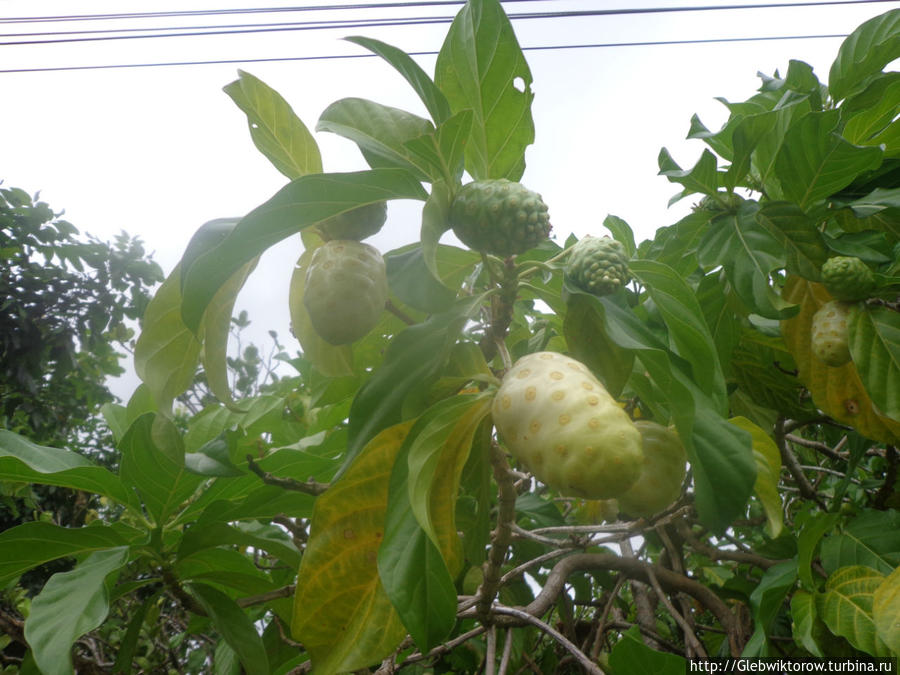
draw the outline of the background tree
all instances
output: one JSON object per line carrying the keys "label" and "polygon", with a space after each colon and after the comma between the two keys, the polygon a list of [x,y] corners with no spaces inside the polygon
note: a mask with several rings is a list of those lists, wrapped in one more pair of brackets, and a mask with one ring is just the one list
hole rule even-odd
{"label": "background tree", "polygon": [[[316,125],[358,143],[368,170],[326,174],[313,136],[276,92],[246,72],[224,89],[247,115],[254,143],[290,182],[240,221],[213,221],[200,228],[146,310],[134,362],[144,383],[125,406],[105,405],[104,414],[122,455],[117,472],[9,432],[0,432],[0,477],[90,490],[116,505],[101,522],[78,530],[27,522],[0,534],[0,583],[16,584],[23,571],[71,555],[76,568],[48,580],[13,639],[29,648],[20,669],[62,673],[87,667],[125,671],[288,673],[407,672],[684,673],[686,656],[897,656],[900,652],[900,514],[895,507],[900,428],[897,247],[900,86],[886,66],[900,56],[900,10],[863,23],[841,46],[825,86],[808,65],[794,60],[744,102],[726,102],[730,118],[715,132],[693,118],[689,134],[707,145],[694,167],[684,169],[663,149],[659,171],[697,202],[692,214],[639,243],[622,217],[605,218],[609,239],[547,239],[548,218],[539,197],[519,184],[533,132],[529,68],[499,2],[470,0],[452,23],[431,77],[402,51],[372,39],[351,38],[395,67],[418,93],[429,118],[354,97],[334,102]],[[232,388],[226,351],[234,299],[264,250],[299,231],[305,244],[291,283],[290,318],[303,355],[291,361],[299,374],[247,395]],[[393,199],[423,200],[421,238],[384,255],[359,240],[392,222],[380,205]],[[179,418],[174,402],[193,384],[199,363],[212,396],[198,413]],[[450,228],[466,247],[438,243]]]}

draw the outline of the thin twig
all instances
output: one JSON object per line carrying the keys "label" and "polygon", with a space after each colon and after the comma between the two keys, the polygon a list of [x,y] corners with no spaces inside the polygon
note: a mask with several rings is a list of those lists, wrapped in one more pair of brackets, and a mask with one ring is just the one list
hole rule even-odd
{"label": "thin twig", "polygon": [[417,322],[398,307],[389,299],[385,302],[385,309],[392,314],[408,325],[415,325]]}
{"label": "thin twig", "polygon": [[497,675],[505,675],[509,665],[511,654],[511,650],[513,642],[512,628],[508,628],[505,633],[504,648],[500,664]]}
{"label": "thin twig", "polygon": [[295,585],[289,585],[264,593],[237,599],[236,603],[241,607],[248,607],[266,603],[272,600],[284,598],[292,596],[296,589]]}
{"label": "thin twig", "polygon": [[686,643],[689,643],[694,653],[693,655],[699,657],[708,657],[705,649],[685,617],[676,609],[662,589],[653,569],[651,566],[648,570],[648,575],[651,585],[662,602],[683,631]]}
{"label": "thin twig", "polygon": [[264,483],[278,487],[286,490],[299,492],[315,496],[317,496],[325,492],[329,486],[327,483],[320,483],[312,479],[302,482],[289,478],[278,477],[263,470],[256,462],[251,455],[247,454],[247,458],[250,471],[259,476]]}

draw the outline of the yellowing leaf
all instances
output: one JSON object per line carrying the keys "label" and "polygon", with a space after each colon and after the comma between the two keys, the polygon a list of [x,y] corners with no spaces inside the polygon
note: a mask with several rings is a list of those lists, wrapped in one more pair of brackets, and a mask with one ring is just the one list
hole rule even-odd
{"label": "yellowing leaf", "polygon": [[817,608],[820,615],[832,633],[846,638],[854,647],[874,656],[887,656],[889,652],[888,647],[878,634],[873,616],[874,594],[886,578],[879,572],[869,567],[858,565],[841,567],[829,577],[826,583],[825,592],[817,598]]}
{"label": "yellowing leaf", "polygon": [[377,553],[384,535],[384,520],[387,507],[389,480],[395,459],[412,424],[404,423],[385,429],[369,442],[344,475],[316,500],[311,523],[311,536],[300,566],[294,603],[292,634],[304,644],[311,657],[314,675],[325,675],[356,670],[384,658],[394,649],[407,633],[382,586],[377,569]]}
{"label": "yellowing leaf", "polygon": [[900,657],[900,568],[897,568],[883,580],[874,593],[873,614],[877,634],[885,643],[894,657]]}
{"label": "yellowing leaf", "polygon": [[786,301],[800,305],[800,310],[796,316],[781,323],[782,332],[785,342],[797,365],[801,382],[807,387],[817,407],[835,420],[852,426],[865,437],[885,443],[897,443],[900,438],[900,424],[880,414],[873,405],[852,362],[840,367],[827,366],[812,355],[810,344],[811,324],[814,313],[832,298],[821,284],[810,282],[800,277],[792,276],[786,282],[783,295]]}
{"label": "yellowing leaf", "polygon": [[777,446],[767,433],[760,427],[745,417],[736,417],[729,420],[733,424],[750,433],[752,440],[753,453],[757,468],[757,472],[754,490],[764,508],[768,523],[769,535],[774,538],[779,536],[783,528],[783,505],[778,489],[779,474],[781,467],[781,456]]}

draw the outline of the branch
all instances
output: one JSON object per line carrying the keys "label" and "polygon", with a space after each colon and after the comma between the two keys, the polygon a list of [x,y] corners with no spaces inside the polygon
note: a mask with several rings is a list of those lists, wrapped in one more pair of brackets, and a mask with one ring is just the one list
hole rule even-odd
{"label": "branch", "polygon": [[749,552],[739,551],[721,550],[699,539],[690,529],[685,522],[677,525],[679,533],[692,548],[713,560],[728,560],[740,563],[747,563],[766,570],[783,561],[766,558]]}
{"label": "branch", "polygon": [[796,481],[802,497],[813,500],[821,507],[823,511],[828,511],[827,507],[817,493],[803,472],[802,468],[797,458],[790,449],[786,441],[784,430],[785,419],[781,418],[776,422],[774,430],[775,442],[779,448],[783,463],[787,468]]}
{"label": "branch", "polygon": [[289,597],[293,595],[296,589],[295,585],[290,585],[261,594],[237,599],[236,603],[241,607],[248,607],[265,603],[271,600],[279,599]]}
{"label": "branch", "polygon": [[884,482],[875,495],[871,504],[878,509],[885,509],[887,501],[894,492],[895,485],[898,473],[898,463],[900,463],[900,458],[896,447],[892,445],[887,445],[885,458],[886,462],[885,477]]}
{"label": "branch", "polygon": [[329,486],[327,483],[320,483],[312,479],[302,482],[289,478],[284,478],[276,476],[265,471],[258,465],[251,455],[247,454],[247,458],[250,471],[259,476],[264,483],[278,487],[286,490],[299,492],[315,496],[317,496],[325,492]]}

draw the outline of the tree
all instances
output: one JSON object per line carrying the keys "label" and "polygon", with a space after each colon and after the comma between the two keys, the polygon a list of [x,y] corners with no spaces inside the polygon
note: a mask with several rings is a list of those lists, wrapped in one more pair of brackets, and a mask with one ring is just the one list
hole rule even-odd
{"label": "tree", "polygon": [[[248,117],[255,144],[290,182],[238,222],[212,221],[200,229],[148,307],[134,358],[143,383],[128,405],[104,409],[122,456],[118,474],[8,433],[0,437],[2,476],[88,488],[121,506],[102,523],[75,531],[30,522],[0,534],[0,580],[10,583],[31,566],[67,555],[79,560],[72,572],[54,576],[35,599],[20,638],[44,672],[69,672],[71,646],[113,614],[123,638],[93,655],[95,664],[115,652],[116,669],[266,673],[409,672],[684,672],[685,656],[898,656],[899,514],[897,510],[898,328],[896,258],[898,211],[897,73],[883,71],[900,53],[900,11],[894,10],[861,25],[839,49],[826,86],[799,60],[768,78],[746,102],[727,102],[730,118],[717,132],[692,119],[690,135],[708,146],[694,166],[685,170],[663,149],[659,171],[698,203],[689,215],[639,244],[623,218],[605,219],[611,237],[551,242],[538,197],[518,184],[533,135],[529,68],[498,2],[470,0],[451,25],[432,78],[401,50],[368,38],[352,38],[399,70],[420,97],[431,119],[355,97],[326,108],[316,126],[358,143],[369,169],[325,174],[314,138],[279,94],[246,72],[224,89]],[[303,356],[294,360],[300,378],[248,397],[229,390],[226,349],[234,298],[262,252],[300,230],[305,246],[292,279],[290,313]],[[363,217],[356,239],[372,229],[373,206],[394,199],[423,200],[421,240],[383,255],[348,235],[347,220]],[[174,648],[149,665],[138,641],[173,607],[191,620],[167,634]],[[189,387],[199,362],[217,402],[176,425],[173,402]],[[660,488],[633,492],[650,473],[674,491],[658,504]],[[439,243],[451,228],[467,247]],[[80,643],[74,657],[92,660]]]}

